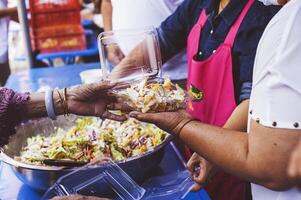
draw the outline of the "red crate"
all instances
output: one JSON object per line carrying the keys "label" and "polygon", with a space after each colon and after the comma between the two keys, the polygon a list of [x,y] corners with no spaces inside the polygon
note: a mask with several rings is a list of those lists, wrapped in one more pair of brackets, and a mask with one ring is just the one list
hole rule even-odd
{"label": "red crate", "polygon": [[80,9],[80,5],[78,0],[30,0],[30,12],[33,14],[41,13],[58,12],[69,10],[78,10]]}
{"label": "red crate", "polygon": [[44,27],[32,30],[31,28],[31,36],[34,37],[42,38],[45,37],[53,37],[60,36],[71,35],[84,34],[84,28],[80,25],[62,25],[58,26],[52,26]]}
{"label": "red crate", "polygon": [[35,50],[39,50],[40,53],[63,52],[62,51],[82,50],[86,49],[86,41],[85,34],[78,34],[76,35],[67,35],[63,36],[47,37],[39,37],[41,38],[35,37],[32,41],[34,49]]}
{"label": "red crate", "polygon": [[30,23],[32,28],[35,29],[52,26],[69,25],[71,24],[72,25],[76,24],[79,25],[81,20],[80,17],[80,12],[78,11],[67,11],[69,12],[55,13],[39,14],[33,15],[32,14]]}

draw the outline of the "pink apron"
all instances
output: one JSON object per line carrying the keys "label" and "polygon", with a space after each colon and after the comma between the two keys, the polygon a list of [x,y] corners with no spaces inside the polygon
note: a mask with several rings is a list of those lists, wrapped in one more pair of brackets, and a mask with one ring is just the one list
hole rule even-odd
{"label": "pink apron", "polygon": [[[232,47],[239,28],[254,0],[249,0],[247,4],[231,28],[224,42],[219,47],[210,57],[203,61],[198,61],[193,58],[198,53],[198,49],[201,31],[207,20],[205,10],[203,10],[197,22],[192,29],[189,35],[187,43],[188,65],[188,72],[187,89],[190,96],[191,97],[186,110],[202,122],[222,127],[230,116],[236,106],[234,88],[232,66]],[[242,181],[235,177],[221,171],[212,181],[206,188],[210,196],[214,200],[244,200],[246,197],[246,182]]]}

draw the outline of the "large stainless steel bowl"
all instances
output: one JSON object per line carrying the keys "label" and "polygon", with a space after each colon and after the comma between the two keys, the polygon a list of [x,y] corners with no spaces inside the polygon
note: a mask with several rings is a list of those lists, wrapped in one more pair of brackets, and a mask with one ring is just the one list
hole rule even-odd
{"label": "large stainless steel bowl", "polygon": [[[26,144],[27,138],[39,134],[47,136],[54,131],[54,127],[62,127],[67,128],[73,125],[76,118],[74,115],[67,118],[60,117],[55,121],[44,118],[27,122],[16,127],[16,134],[11,137],[8,144],[1,149],[0,158],[3,162],[11,166],[16,176],[24,183],[37,190],[46,190],[60,177],[72,171],[75,168],[68,168],[49,166],[39,166],[27,164],[14,160],[14,156],[19,156],[22,149]],[[172,136],[168,135],[164,142],[153,149],[153,150],[146,152],[142,155],[133,157],[126,160],[117,162],[120,167],[131,177],[137,182],[142,181],[145,176],[161,162],[164,154],[164,146],[170,142]]]}

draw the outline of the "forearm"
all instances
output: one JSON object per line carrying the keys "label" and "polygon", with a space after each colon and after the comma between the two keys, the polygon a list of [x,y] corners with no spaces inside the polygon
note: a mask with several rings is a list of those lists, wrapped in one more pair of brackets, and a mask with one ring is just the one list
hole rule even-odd
{"label": "forearm", "polygon": [[249,105],[249,100],[245,100],[239,104],[235,109],[225,124],[224,124],[223,128],[239,131],[243,131],[246,132],[247,130],[248,113]]}
{"label": "forearm", "polygon": [[17,8],[15,7],[11,8],[8,8],[0,9],[0,18],[5,17],[16,17],[18,15],[17,10]]}
{"label": "forearm", "polygon": [[148,71],[150,66],[149,61],[150,60],[144,57],[148,55],[145,49],[144,41],[143,41],[134,48],[127,56],[123,58],[119,64],[115,67],[114,67],[111,75],[110,76],[111,79],[120,78],[126,77],[126,76],[135,74],[136,73],[141,73],[141,70]]}
{"label": "forearm", "polygon": [[183,128],[179,138],[193,150],[205,158],[225,171],[235,175],[251,182],[260,184],[275,190],[284,189],[291,186],[289,179],[286,174],[288,159],[287,152],[291,152],[297,142],[298,134],[294,133],[289,135],[285,134],[275,134],[273,129],[263,127],[255,122],[252,123],[250,133],[241,132],[215,127],[197,122],[191,122]]}
{"label": "forearm", "polygon": [[111,0],[103,0],[103,2],[101,4],[101,12],[103,16],[104,30],[105,31],[111,31],[112,29],[112,7]]}
{"label": "forearm", "polygon": [[[45,102],[45,93],[36,93],[31,95],[30,94],[30,98],[22,107],[22,111],[23,115],[22,116],[24,120],[27,119],[43,117],[46,117],[47,115],[46,107]],[[55,112],[56,115],[62,115],[64,110],[58,94],[57,91],[54,91],[53,94],[53,100]],[[61,94],[64,94],[62,93],[64,92],[60,91]]]}

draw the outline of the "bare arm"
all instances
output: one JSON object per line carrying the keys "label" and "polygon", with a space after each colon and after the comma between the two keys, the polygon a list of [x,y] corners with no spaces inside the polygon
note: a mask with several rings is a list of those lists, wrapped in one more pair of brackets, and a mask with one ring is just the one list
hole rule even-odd
{"label": "bare arm", "polygon": [[17,18],[18,15],[17,8],[15,7],[11,8],[1,8],[0,11],[0,18],[4,17],[8,17]]}
{"label": "bare arm", "polygon": [[246,131],[247,129],[248,114],[249,104],[249,100],[245,100],[239,104],[232,113],[228,120],[227,121],[224,125],[224,129],[225,128],[238,131]]}
{"label": "bare arm", "polygon": [[[199,189],[204,187],[208,182],[218,171],[218,166],[211,163],[198,154],[194,153],[187,163],[187,167],[189,171],[193,174],[193,177],[196,183],[192,189],[194,191],[198,191]],[[241,102],[235,109],[223,127],[231,130],[242,131],[246,131],[247,125],[248,114],[249,100],[244,100],[246,101]],[[201,168],[203,170],[196,170],[197,168]]]}
{"label": "bare arm", "polygon": [[[75,86],[68,89],[66,93],[67,99],[66,104],[67,102],[68,111],[73,114],[84,116],[95,116],[103,118],[110,118],[116,120],[123,120],[127,119],[123,116],[114,115],[107,111],[107,104],[115,100],[115,97],[107,95],[107,91],[115,85],[107,82],[101,82],[99,83],[95,83],[84,85]],[[45,95],[44,93],[37,93],[31,95],[29,101],[25,102],[22,108],[22,114],[23,119],[27,119],[47,116],[47,113],[44,99]],[[64,105],[61,100],[58,93],[59,92],[63,98],[63,92],[61,89],[60,91],[53,91],[53,97],[54,107],[56,115],[62,115],[64,112]]]}
{"label": "bare arm", "polygon": [[[22,118],[23,116],[23,119],[27,119],[34,118],[43,117],[47,116],[47,114],[44,97],[46,95],[43,93],[36,93],[30,95],[30,100],[24,104],[23,109],[24,116],[23,114]],[[54,104],[55,112],[58,116],[59,115],[63,114],[63,110],[64,110],[61,103],[60,102],[58,94],[55,91],[54,96]],[[62,91],[61,94],[63,94]]]}
{"label": "bare arm", "polygon": [[223,129],[207,125],[197,122],[192,122],[183,128],[180,135],[180,139],[182,140],[191,148],[211,162],[228,172],[251,182],[257,183],[269,188],[276,190],[286,189],[292,185],[286,173],[289,154],[297,144],[300,133],[300,131],[294,130],[267,128],[253,121],[252,120],[250,133],[240,132]]}
{"label": "bare arm", "polygon": [[111,0],[103,0],[103,2],[101,4],[101,12],[103,16],[104,30],[105,31],[111,31],[112,29],[112,7]]}
{"label": "bare arm", "polygon": [[[293,186],[293,181],[287,176],[287,169],[289,160],[289,156],[297,144],[301,133],[300,130],[273,128],[263,126],[252,120],[249,133],[243,132],[207,125],[197,121],[193,121],[186,124],[189,118],[186,112],[182,111],[177,112],[155,113],[141,113],[133,112],[129,115],[143,121],[150,122],[155,124],[162,129],[175,135],[179,134],[179,138],[194,151],[212,163],[225,171],[249,181],[255,183],[259,184],[274,190],[283,190]],[[246,109],[244,108],[236,108],[239,109]],[[182,127],[184,123],[184,129]]]}

